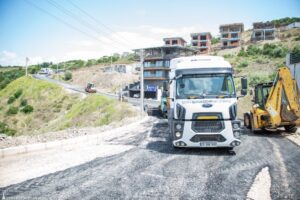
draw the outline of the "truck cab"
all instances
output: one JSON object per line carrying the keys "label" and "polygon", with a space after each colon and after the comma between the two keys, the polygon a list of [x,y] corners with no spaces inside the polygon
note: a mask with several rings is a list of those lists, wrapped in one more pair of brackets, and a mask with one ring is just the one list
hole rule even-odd
{"label": "truck cab", "polygon": [[[169,87],[169,97],[168,120],[171,140],[174,147],[195,147],[200,148],[205,147],[222,147],[231,149],[241,143],[240,139],[241,125],[240,120],[237,119],[237,96],[233,76],[233,70],[229,62],[225,61],[223,57],[211,56],[194,56],[190,57],[184,57],[171,60],[171,67]],[[242,94],[245,95],[247,91],[247,82],[244,78],[242,81]]]}

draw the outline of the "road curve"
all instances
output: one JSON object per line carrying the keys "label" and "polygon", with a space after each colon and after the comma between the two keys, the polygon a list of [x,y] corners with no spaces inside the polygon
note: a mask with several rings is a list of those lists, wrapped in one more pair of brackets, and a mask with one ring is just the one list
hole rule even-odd
{"label": "road curve", "polygon": [[0,189],[0,192],[5,194],[6,199],[221,199],[245,199],[258,173],[267,166],[271,177],[271,186],[270,191],[272,199],[300,199],[300,148],[282,136],[274,134],[266,134],[256,135],[246,132],[242,135],[242,144],[235,149],[235,154],[231,154],[225,151],[216,149],[173,149],[168,138],[168,126],[166,120],[152,118],[148,121],[143,123],[144,131],[137,130],[121,137],[111,138],[105,142],[117,145],[133,145],[133,149],[114,155],[95,159],[89,162],[57,172]]}

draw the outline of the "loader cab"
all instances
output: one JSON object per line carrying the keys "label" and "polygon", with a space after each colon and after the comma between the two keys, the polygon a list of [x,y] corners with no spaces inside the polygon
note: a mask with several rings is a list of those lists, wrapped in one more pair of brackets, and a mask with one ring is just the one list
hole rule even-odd
{"label": "loader cab", "polygon": [[264,83],[258,84],[255,86],[255,90],[254,103],[259,105],[259,108],[264,109],[265,109],[266,102],[268,98],[270,91],[271,88],[273,84],[274,83],[270,82],[268,83]]}

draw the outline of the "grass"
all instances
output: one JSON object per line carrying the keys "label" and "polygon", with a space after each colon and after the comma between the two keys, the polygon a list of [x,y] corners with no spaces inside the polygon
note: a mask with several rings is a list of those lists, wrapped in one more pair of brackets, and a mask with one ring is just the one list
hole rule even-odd
{"label": "grass", "polygon": [[129,116],[132,116],[133,114],[128,105],[114,101],[105,97],[93,94],[89,96],[83,100],[73,105],[69,111],[64,117],[62,121],[64,122],[59,126],[61,130],[62,129],[75,126],[79,127],[86,126],[97,126],[106,125],[114,121],[119,121]]}
{"label": "grass", "polygon": [[[37,134],[52,131],[60,130],[72,127],[95,126],[105,125],[115,121],[119,121],[134,114],[133,112],[127,104],[118,102],[99,95],[90,95],[82,100],[79,95],[66,92],[63,88],[52,83],[28,77],[22,77],[8,84],[4,89],[0,90],[0,122],[4,124],[2,129],[6,130],[7,134],[18,136],[19,135]],[[6,103],[10,97],[14,97],[16,99],[8,104]]]}

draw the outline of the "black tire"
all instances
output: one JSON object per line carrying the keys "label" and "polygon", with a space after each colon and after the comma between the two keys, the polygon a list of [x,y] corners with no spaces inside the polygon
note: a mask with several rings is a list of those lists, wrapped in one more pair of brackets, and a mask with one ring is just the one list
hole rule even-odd
{"label": "black tire", "polygon": [[285,130],[290,133],[294,133],[298,130],[297,129],[296,125],[288,125],[284,126]]}
{"label": "black tire", "polygon": [[244,113],[244,125],[247,129],[251,129],[252,128],[251,124],[251,120],[250,115],[249,113]]}

